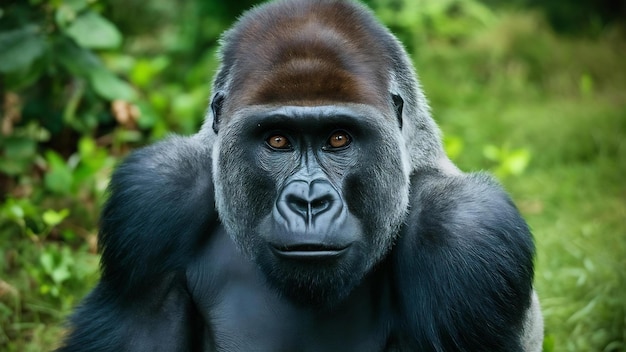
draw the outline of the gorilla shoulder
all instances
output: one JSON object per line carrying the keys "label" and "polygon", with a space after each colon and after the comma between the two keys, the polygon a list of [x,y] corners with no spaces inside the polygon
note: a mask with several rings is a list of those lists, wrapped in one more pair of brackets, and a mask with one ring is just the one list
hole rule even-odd
{"label": "gorilla shoulder", "polygon": [[99,246],[102,252],[102,270],[103,280],[113,284],[122,295],[135,293],[149,287],[164,274],[185,269],[187,254],[205,238],[204,229],[217,221],[217,213],[214,207],[213,188],[211,172],[210,151],[195,138],[174,136],[150,146],[134,151],[115,171],[109,185],[109,198],[101,214],[99,238]]}

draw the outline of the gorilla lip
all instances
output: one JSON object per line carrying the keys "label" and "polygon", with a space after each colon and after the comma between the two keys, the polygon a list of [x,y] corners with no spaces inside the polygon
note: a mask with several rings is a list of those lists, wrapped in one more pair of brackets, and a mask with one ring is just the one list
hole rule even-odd
{"label": "gorilla lip", "polygon": [[318,244],[306,244],[282,245],[270,244],[270,248],[275,255],[281,258],[299,260],[325,260],[338,258],[347,252],[350,246],[350,245],[341,247],[339,246],[330,246]]}

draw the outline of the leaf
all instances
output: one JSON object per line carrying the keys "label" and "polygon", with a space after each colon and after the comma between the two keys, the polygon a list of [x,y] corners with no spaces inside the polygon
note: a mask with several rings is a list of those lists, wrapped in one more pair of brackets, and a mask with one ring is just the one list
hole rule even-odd
{"label": "leaf", "polygon": [[14,71],[8,72],[3,75],[5,88],[10,91],[20,91],[24,88],[31,85],[36,82],[48,67],[48,61],[44,59],[45,54],[40,58],[36,59],[28,66],[22,67]]}
{"label": "leaf", "polygon": [[131,85],[119,78],[109,71],[104,68],[99,68],[91,71],[89,74],[89,79],[92,86],[97,93],[102,97],[109,100],[121,99],[122,100],[131,101],[135,99],[136,95],[135,91]]}
{"label": "leaf", "polygon": [[47,210],[43,213],[42,218],[45,224],[51,227],[53,227],[61,223],[69,214],[69,210],[67,209],[62,209],[62,210],[57,212],[57,211],[49,209],[50,210]]}
{"label": "leaf", "polygon": [[92,52],[88,49],[79,46],[74,42],[66,37],[62,37],[54,43],[53,49],[55,53],[54,59],[71,73],[78,76],[87,77],[92,70],[104,68],[99,58]]}
{"label": "leaf", "polygon": [[8,136],[2,144],[4,148],[0,161],[0,171],[10,175],[17,175],[25,172],[32,167],[32,162],[36,155],[36,149],[37,145],[36,141],[28,137],[14,136]]}
{"label": "leaf", "polygon": [[45,272],[50,273],[53,271],[55,265],[54,264],[54,258],[52,253],[48,251],[44,251],[41,255],[39,259],[40,263],[43,268]]}
{"label": "leaf", "polygon": [[487,145],[483,147],[483,154],[488,160],[495,161],[499,160],[500,158],[501,153],[499,148],[493,145]]}
{"label": "leaf", "polygon": [[84,136],[79,139],[78,146],[79,154],[83,159],[85,158],[89,158],[95,155],[95,154],[97,150],[97,146],[95,141],[92,137]]}
{"label": "leaf", "polygon": [[168,67],[170,63],[170,59],[165,56],[159,56],[150,60],[146,59],[138,60],[133,67],[130,73],[130,80],[135,84],[140,87],[145,88],[149,86],[152,81],[157,75]]}
{"label": "leaf", "polygon": [[90,1],[88,0],[63,0],[63,5],[61,6],[66,6],[77,12],[82,10],[86,8]]}
{"label": "leaf", "polygon": [[4,215],[9,215],[10,218],[15,220],[22,219],[23,219],[25,214],[23,209],[20,205],[16,204],[13,204],[8,207],[7,207],[5,211],[7,213]]}
{"label": "leaf", "polygon": [[140,101],[136,103],[136,105],[140,112],[140,116],[137,122],[139,127],[142,129],[148,129],[154,126],[158,119],[158,115],[150,104],[145,101]]}
{"label": "leaf", "polygon": [[27,68],[39,57],[43,54],[46,48],[46,43],[42,35],[39,34],[38,27],[34,25],[30,25],[19,29],[0,32],[0,72],[9,72]]}
{"label": "leaf", "polygon": [[56,268],[51,272],[50,276],[55,283],[59,284],[65,281],[71,277],[71,274],[67,266],[63,265]]}
{"label": "leaf", "polygon": [[63,0],[63,1],[58,8],[55,13],[55,21],[59,26],[64,27],[69,23],[75,20],[77,13],[85,9],[88,5],[88,0]]}
{"label": "leaf", "polygon": [[66,33],[76,41],[80,46],[97,49],[111,49],[119,47],[122,41],[122,35],[112,22],[92,11],[90,11],[81,15],[67,28]]}
{"label": "leaf", "polygon": [[46,174],[44,178],[44,183],[47,189],[58,194],[66,194],[70,193],[73,181],[73,177],[72,172],[63,159],[56,153],[52,151],[48,151],[46,154],[46,158],[49,164],[50,170]]}
{"label": "leaf", "polygon": [[507,169],[511,175],[519,175],[523,173],[528,165],[530,161],[530,152],[525,149],[519,149],[514,151],[507,155],[504,161]]}
{"label": "leaf", "polygon": [[4,153],[7,158],[16,159],[26,159],[31,160],[36,154],[36,150],[37,144],[35,140],[31,138],[27,137],[17,136],[7,136],[4,142]]}

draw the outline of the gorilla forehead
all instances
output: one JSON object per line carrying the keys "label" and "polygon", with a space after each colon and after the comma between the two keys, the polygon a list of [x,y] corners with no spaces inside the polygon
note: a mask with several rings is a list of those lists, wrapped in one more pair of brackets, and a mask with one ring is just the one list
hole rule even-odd
{"label": "gorilla forehead", "polygon": [[388,36],[379,26],[368,10],[348,2],[327,0],[317,1],[276,2],[250,11],[224,38],[222,51],[224,70],[232,73],[231,89],[231,103],[248,105],[275,103],[288,103],[294,105],[317,105],[331,101],[361,103],[380,106],[386,104],[388,99],[388,70],[391,65],[385,49],[380,43]]}

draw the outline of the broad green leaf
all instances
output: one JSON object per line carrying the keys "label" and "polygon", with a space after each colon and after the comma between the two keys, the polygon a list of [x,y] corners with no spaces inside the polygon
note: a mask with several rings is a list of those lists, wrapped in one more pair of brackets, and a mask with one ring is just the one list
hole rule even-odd
{"label": "broad green leaf", "polygon": [[160,56],[153,59],[149,60],[148,59],[138,60],[130,73],[130,80],[136,85],[143,88],[147,87],[157,75],[165,69],[169,64],[169,59],[164,56]]}
{"label": "broad green leaf", "polygon": [[46,43],[44,38],[39,32],[37,26],[30,25],[19,29],[0,32],[0,72],[9,72],[21,69],[28,68],[32,63],[35,60],[43,54],[46,48]]}
{"label": "broad green leaf", "polygon": [[102,97],[109,100],[122,99],[122,100],[131,101],[135,99],[136,93],[132,86],[119,78],[105,68],[93,69],[89,74],[89,80],[95,91]]}
{"label": "broad green leaf", "polygon": [[10,91],[19,91],[31,85],[36,82],[48,67],[48,62],[44,59],[45,53],[32,62],[29,66],[25,66],[13,71],[4,74],[4,84],[6,89]]}
{"label": "broad green leaf", "polygon": [[142,101],[137,102],[137,106],[140,112],[140,116],[138,120],[138,126],[142,129],[148,129],[154,126],[158,119],[158,116],[153,107],[147,102],[142,100]]}
{"label": "broad green leaf", "polygon": [[92,70],[102,68],[104,68],[99,58],[94,53],[89,50],[79,46],[68,38],[61,38],[55,42],[53,47],[55,54],[54,59],[71,73],[78,76],[87,77]]}
{"label": "broad green leaf", "polygon": [[73,178],[71,173],[68,169],[64,168],[59,169],[57,168],[49,171],[45,176],[44,180],[46,188],[51,191],[58,194],[69,194],[71,189]]}
{"label": "broad green leaf", "polygon": [[71,273],[66,265],[61,265],[63,266],[59,266],[53,270],[50,276],[55,283],[59,284],[65,281],[71,277]]}
{"label": "broad green leaf", "polygon": [[500,159],[501,152],[499,148],[493,145],[487,145],[483,147],[483,155],[488,159],[492,161],[496,161]]}
{"label": "broad green leaf", "polygon": [[70,193],[73,181],[72,170],[67,165],[61,156],[51,150],[46,153],[46,158],[50,167],[49,171],[45,174],[44,183],[47,189],[58,194],[66,194]]}
{"label": "broad green leaf", "polygon": [[92,11],[89,11],[79,16],[66,30],[67,34],[71,37],[81,46],[97,49],[112,49],[120,46],[122,39],[122,35],[112,22]]}
{"label": "broad green leaf", "polygon": [[504,163],[508,171],[513,175],[519,175],[523,173],[529,163],[530,159],[530,154],[528,150],[524,149],[520,149],[512,152],[506,156]]}
{"label": "broad green leaf", "polygon": [[1,171],[9,175],[17,175],[26,171],[32,166],[32,161],[36,155],[37,142],[32,138],[17,136],[8,136],[1,144],[4,150],[0,154],[3,158],[0,158],[0,171]]}
{"label": "broad green leaf", "polygon": [[89,2],[88,0],[62,0],[64,1],[60,4],[55,13],[55,20],[58,26],[64,27],[68,24],[75,20],[77,13],[81,11],[87,7]]}
{"label": "broad green leaf", "polygon": [[57,212],[57,211],[49,209],[50,210],[47,210],[43,213],[42,218],[45,224],[51,227],[53,227],[61,223],[69,214],[69,210],[67,209],[63,209]]}
{"label": "broad green leaf", "polygon": [[25,215],[24,210],[20,205],[16,204],[13,204],[5,209],[8,215],[13,219],[23,219]]}
{"label": "broad green leaf", "polygon": [[37,142],[33,139],[28,137],[16,136],[8,136],[2,144],[4,145],[4,154],[7,158],[22,159],[30,159],[34,157],[36,153]]}
{"label": "broad green leaf", "polygon": [[65,6],[69,7],[73,10],[77,12],[82,10],[87,7],[88,4],[93,1],[85,0],[63,0],[62,4]]}
{"label": "broad green leaf", "polygon": [[78,150],[81,157],[82,158],[89,158],[95,155],[96,149],[97,151],[97,146],[95,140],[92,138],[88,136],[85,136],[81,137],[78,143]]}
{"label": "broad green leaf", "polygon": [[41,255],[39,259],[40,263],[43,268],[45,272],[50,273],[54,270],[54,258],[52,253],[48,251],[44,251]]}

